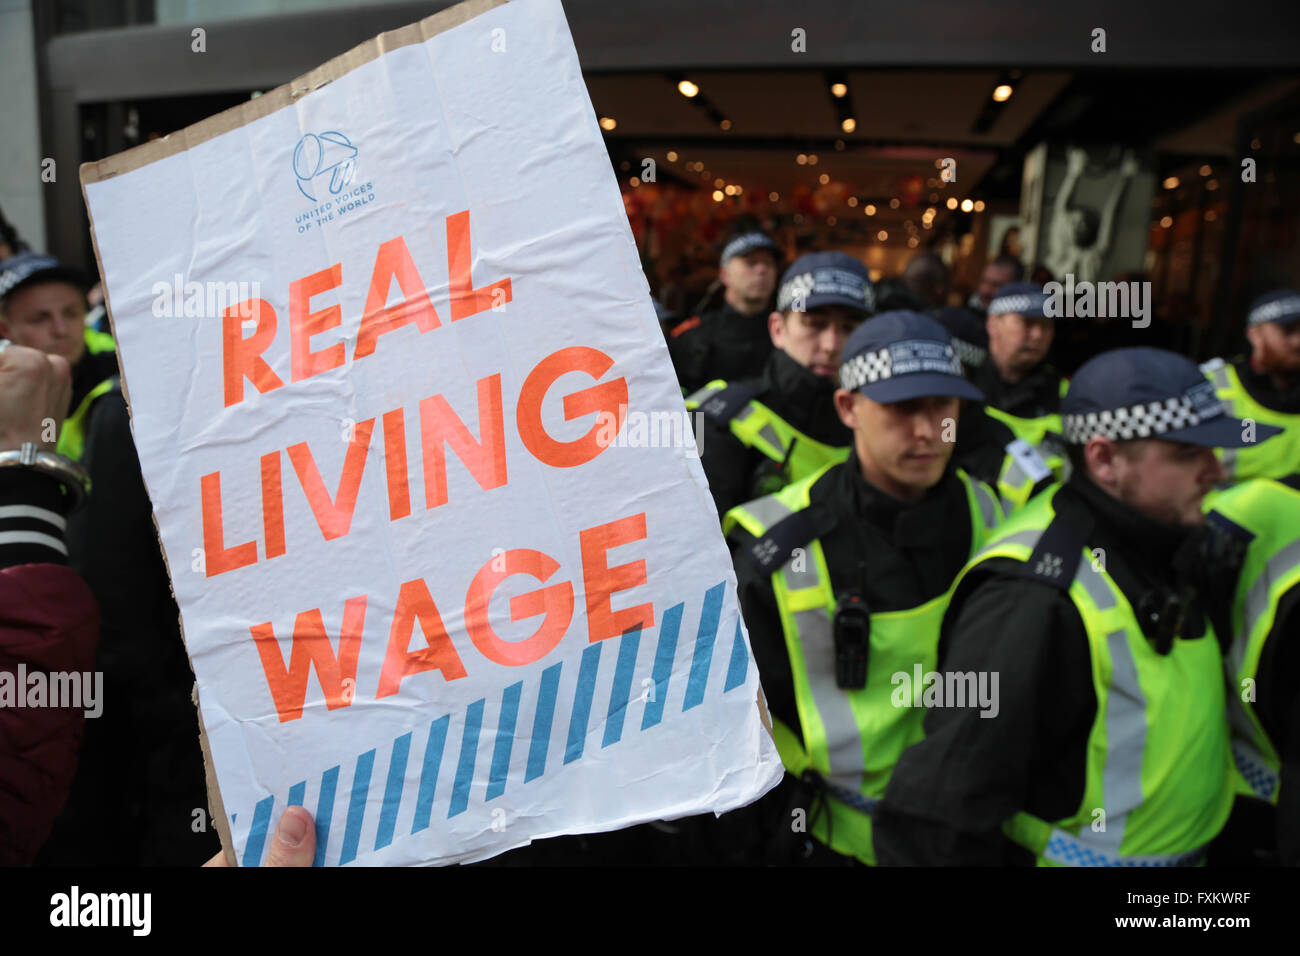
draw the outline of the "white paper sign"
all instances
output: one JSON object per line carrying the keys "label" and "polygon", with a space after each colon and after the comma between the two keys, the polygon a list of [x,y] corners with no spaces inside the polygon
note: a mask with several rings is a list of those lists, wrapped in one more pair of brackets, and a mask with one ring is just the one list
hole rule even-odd
{"label": "white paper sign", "polygon": [[735,582],[621,201],[559,1],[474,2],[367,44],[284,88],[165,140],[82,169],[132,412],[133,429],[197,677],[202,717],[238,863],[256,866],[284,806],[301,803],[317,818],[317,865],[445,862],[483,858],[537,838],[743,806],[776,784],[783,770],[757,706],[758,677],[736,607]]}

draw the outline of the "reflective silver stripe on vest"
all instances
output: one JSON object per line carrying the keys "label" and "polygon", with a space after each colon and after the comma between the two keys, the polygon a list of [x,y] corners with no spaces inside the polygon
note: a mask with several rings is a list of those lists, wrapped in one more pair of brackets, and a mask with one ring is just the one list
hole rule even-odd
{"label": "reflective silver stripe on vest", "polygon": [[997,522],[997,506],[991,494],[981,481],[971,479],[970,483],[982,515],[985,529],[991,529],[995,527]]}
{"label": "reflective silver stripe on vest", "polygon": [[859,729],[847,694],[838,687],[835,676],[835,658],[830,618],[825,609],[815,609],[793,613],[793,617],[803,651],[805,667],[812,696],[822,723],[828,749],[829,781],[840,788],[853,792],[861,791],[864,768],[863,748]]}
{"label": "reflective silver stripe on vest", "polygon": [[1006,544],[1018,544],[1026,546],[1032,550],[1043,533],[1041,530],[1029,530],[1015,533],[1002,537],[986,546],[976,557],[977,561],[996,548]]}
{"label": "reflective silver stripe on vest", "polygon": [[1216,389],[1226,389],[1230,387],[1230,382],[1226,364],[1222,364],[1209,371],[1209,377]]}
{"label": "reflective silver stripe on vest", "polygon": [[1129,813],[1143,803],[1141,773],[1147,733],[1146,700],[1138,679],[1137,666],[1128,643],[1126,630],[1121,628],[1106,635],[1112,670],[1105,715],[1107,744],[1106,763],[1103,772],[1103,795],[1106,829],[1094,837],[1097,848],[1118,855]]}
{"label": "reflective silver stripe on vest", "polygon": [[739,422],[743,422],[756,412],[756,405],[752,401],[748,403],[734,416],[733,421]]}
{"label": "reflective silver stripe on vest", "polygon": [[1255,795],[1265,800],[1272,801],[1279,781],[1278,773],[1266,764],[1253,747],[1241,740],[1234,738],[1231,743],[1232,755],[1237,768]]}
{"label": "reflective silver stripe on vest", "polygon": [[1019,488],[1027,481],[1029,477],[1014,458],[1010,458],[1010,464],[1004,470],[1000,479],[1000,483],[1009,485],[1012,487]]}
{"label": "reflective silver stripe on vest", "polygon": [[[783,575],[786,587],[794,591],[818,586],[820,582],[820,575],[810,547],[803,547],[800,554],[796,555],[802,568],[796,569],[794,560],[787,561],[783,569]],[[775,496],[768,496],[742,505],[743,509],[757,519],[767,531],[793,514],[793,510]]]}
{"label": "reflective silver stripe on vest", "polygon": [[1266,562],[1247,595],[1243,612],[1243,632],[1234,642],[1232,650],[1234,672],[1239,672],[1244,663],[1246,648],[1251,635],[1260,620],[1271,608],[1270,590],[1275,582],[1281,579],[1300,564],[1300,541],[1293,541]]}
{"label": "reflective silver stripe on vest", "polygon": [[788,447],[783,442],[773,426],[770,423],[763,426],[757,436],[767,442],[784,457]]}
{"label": "reflective silver stripe on vest", "polygon": [[757,519],[764,529],[765,533],[777,524],[792,515],[793,511],[783,502],[774,496],[770,495],[747,503],[741,506],[743,510]]}
{"label": "reflective silver stripe on vest", "polygon": [[1122,856],[1116,853],[1090,845],[1079,838],[1059,830],[1053,830],[1043,854],[1045,858],[1064,865],[1078,866],[1133,867],[1169,866],[1197,866],[1205,856],[1205,847],[1181,854],[1138,856]]}

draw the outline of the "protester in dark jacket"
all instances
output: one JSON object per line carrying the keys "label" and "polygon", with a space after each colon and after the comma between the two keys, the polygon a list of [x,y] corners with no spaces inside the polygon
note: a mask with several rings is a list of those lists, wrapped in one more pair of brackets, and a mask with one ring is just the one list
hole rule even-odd
{"label": "protester in dark jacket", "polygon": [[[48,675],[54,673],[85,675],[91,672],[98,627],[98,609],[89,589],[67,566],[62,524],[73,501],[63,489],[54,469],[67,468],[75,476],[75,466],[46,456],[54,449],[53,434],[68,404],[70,374],[66,360],[0,341],[0,776],[0,865],[24,865],[32,862],[66,800],[74,774],[89,701],[82,700],[78,706],[55,706]],[[31,683],[23,678],[38,674],[46,678],[45,706],[29,706]]]}

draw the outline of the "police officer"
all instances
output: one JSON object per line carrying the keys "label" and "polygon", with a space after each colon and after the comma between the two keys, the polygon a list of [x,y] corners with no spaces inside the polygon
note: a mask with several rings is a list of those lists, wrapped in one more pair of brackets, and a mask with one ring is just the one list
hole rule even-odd
{"label": "police officer", "polygon": [[1036,498],[1007,522],[962,572],[945,618],[940,654],[943,681],[972,672],[998,676],[999,706],[996,720],[968,708],[933,708],[925,717],[925,738],[901,757],[876,818],[876,849],[883,864],[1175,865],[1196,863],[1227,819],[1233,800],[1220,647],[1200,600],[1208,579],[1219,575],[1200,506],[1221,472],[1213,448],[1242,444],[1242,422],[1227,415],[1195,364],[1173,353],[1145,347],[1106,352],[1081,366],[1063,403],[1063,425],[1076,469],[1067,482]]}
{"label": "police officer", "polygon": [[1251,356],[1228,363],[1217,357],[1201,367],[1214,384],[1217,393],[1234,415],[1260,423],[1284,427],[1283,436],[1265,445],[1255,442],[1239,450],[1224,449],[1223,463],[1228,479],[1235,480],[1256,477],[1280,478],[1300,470],[1300,291],[1285,289],[1266,294],[1253,302],[1248,313],[1246,334],[1251,347]]}
{"label": "police officer", "polygon": [[671,329],[668,341],[670,355],[684,393],[689,395],[713,379],[736,380],[759,375],[772,348],[766,322],[777,278],[779,246],[762,232],[746,232],[734,237],[724,246],[720,266],[720,280],[725,288],[724,302],[721,308],[688,318]]}
{"label": "police officer", "polygon": [[784,273],[778,298],[778,310],[769,315],[767,326],[773,349],[758,377],[736,382],[716,380],[687,398],[687,408],[700,410],[706,420],[700,458],[720,517],[737,504],[777,490],[847,456],[852,434],[837,415],[833,400],[843,346],[849,335],[873,309],[873,288],[866,268],[856,258],[837,251],[803,255]]}
{"label": "police officer", "polygon": [[958,415],[960,399],[980,400],[979,391],[963,378],[947,332],[931,318],[913,312],[889,312],[868,320],[849,337],[833,403],[854,440],[849,458],[769,496],[732,509],[723,523],[732,540],[740,602],[787,776],[750,814],[770,862],[873,862],[870,815],[900,753],[921,734],[921,711],[898,702],[897,675],[934,669],[940,622],[954,577],[1001,518],[991,490],[951,465],[952,446],[943,433]]}
{"label": "police officer", "polygon": [[72,369],[72,402],[58,438],[57,452],[75,460],[82,460],[89,412],[98,399],[118,387],[118,369],[112,336],[85,327],[87,278],[53,257],[27,252],[0,262],[0,336],[22,345],[65,357]]}
{"label": "police officer", "polygon": [[[1243,832],[1251,849],[1259,847],[1267,857],[1278,856],[1288,865],[1300,865],[1300,658],[1293,645],[1300,628],[1300,480],[1298,474],[1280,480],[1264,479],[1246,480],[1214,497],[1210,520],[1225,526],[1244,547],[1234,575],[1225,566],[1223,577],[1232,582],[1228,629],[1231,637],[1225,657],[1231,742],[1239,793],[1246,798],[1245,812],[1233,815],[1262,825],[1263,833]],[[1259,812],[1262,805],[1277,812]]]}

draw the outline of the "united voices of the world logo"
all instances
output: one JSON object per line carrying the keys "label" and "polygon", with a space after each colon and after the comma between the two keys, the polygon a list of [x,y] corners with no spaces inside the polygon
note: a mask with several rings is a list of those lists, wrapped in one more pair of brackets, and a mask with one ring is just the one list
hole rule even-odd
{"label": "united voices of the world logo", "polygon": [[319,134],[307,133],[298,142],[293,152],[292,167],[299,192],[317,205],[297,215],[295,221],[299,233],[308,232],[314,225],[320,225],[342,217],[370,203],[375,197],[372,181],[353,185],[356,174],[358,150],[344,133],[330,130]]}

